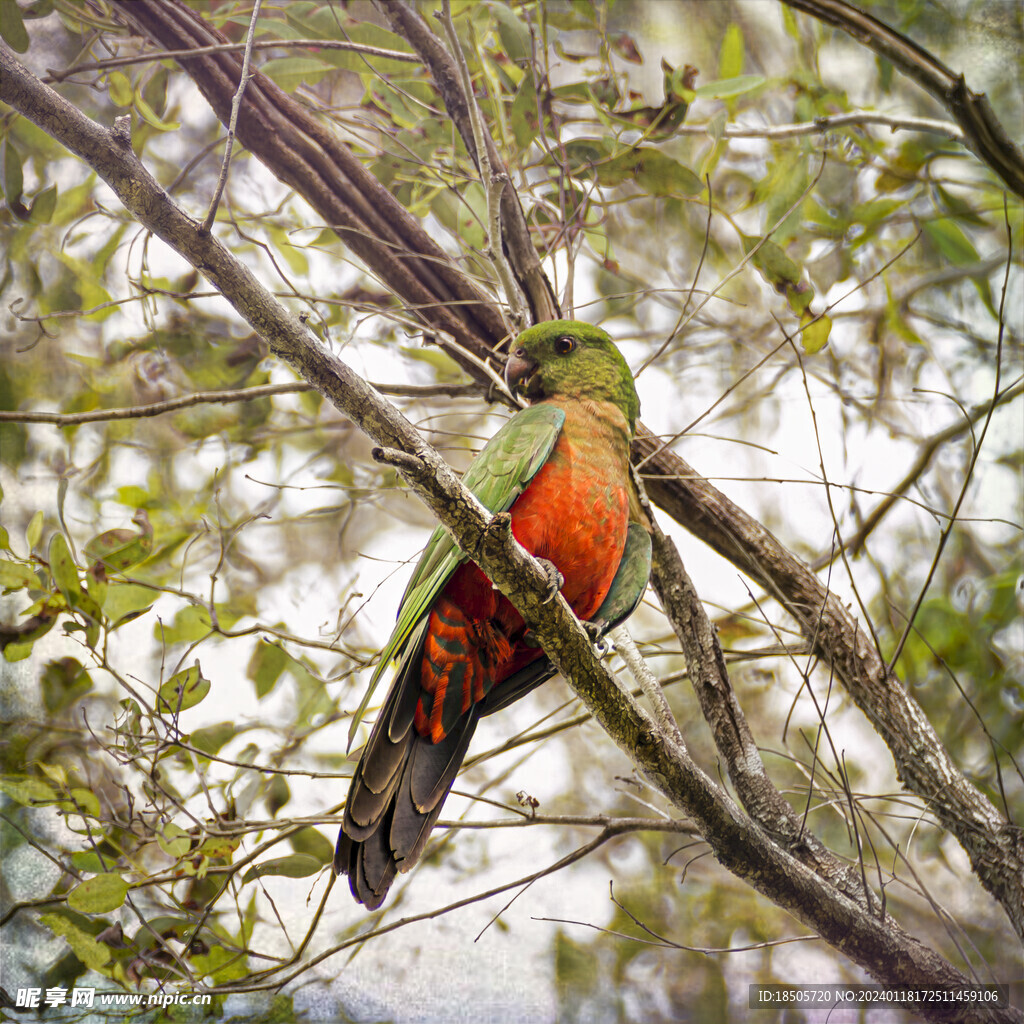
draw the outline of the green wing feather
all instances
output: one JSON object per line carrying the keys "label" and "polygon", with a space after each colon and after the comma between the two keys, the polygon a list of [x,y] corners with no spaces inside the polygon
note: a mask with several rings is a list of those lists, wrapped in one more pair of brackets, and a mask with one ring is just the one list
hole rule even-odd
{"label": "green wing feather", "polygon": [[[551,405],[539,404],[522,410],[505,423],[487,443],[465,473],[463,483],[490,512],[495,513],[506,512],[549,458],[566,419],[563,411]],[[432,534],[414,570],[399,607],[398,620],[389,640],[382,651],[366,692],[353,718],[349,733],[350,745],[380,678],[388,664],[402,653],[421,618],[426,614],[457,567],[468,559],[444,527],[439,525]]]}

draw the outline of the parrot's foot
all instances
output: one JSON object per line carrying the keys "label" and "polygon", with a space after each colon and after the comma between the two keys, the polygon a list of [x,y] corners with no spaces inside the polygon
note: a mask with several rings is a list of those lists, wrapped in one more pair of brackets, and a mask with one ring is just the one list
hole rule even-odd
{"label": "parrot's foot", "polygon": [[604,634],[608,631],[610,624],[606,619],[596,619],[588,621],[581,621],[581,624],[588,637],[595,648],[599,656],[603,656],[608,651],[608,643],[604,639]]}
{"label": "parrot's foot", "polygon": [[544,600],[544,604],[550,603],[557,595],[564,584],[564,577],[552,562],[543,558],[537,558],[539,563],[547,578],[548,591],[547,596]]}

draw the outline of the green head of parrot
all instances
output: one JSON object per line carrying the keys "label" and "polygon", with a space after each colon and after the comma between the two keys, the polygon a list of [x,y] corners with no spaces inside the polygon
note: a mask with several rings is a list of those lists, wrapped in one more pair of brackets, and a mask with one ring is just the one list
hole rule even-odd
{"label": "green head of parrot", "polygon": [[505,378],[510,390],[518,390],[527,398],[533,401],[559,397],[612,402],[623,412],[633,431],[639,412],[639,401],[628,364],[605,331],[592,325],[572,320],[555,320],[540,323],[523,331],[514,341],[505,371]]}

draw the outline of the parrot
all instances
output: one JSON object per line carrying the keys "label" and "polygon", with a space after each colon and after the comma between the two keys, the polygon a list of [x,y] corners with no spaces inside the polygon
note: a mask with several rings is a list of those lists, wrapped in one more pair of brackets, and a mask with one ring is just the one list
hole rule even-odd
{"label": "parrot", "polygon": [[[421,554],[400,603],[396,626],[382,653],[356,720],[360,718],[378,679],[392,659],[400,663],[353,774],[334,859],[334,873],[348,875],[352,896],[369,910],[378,909],[399,872],[408,872],[420,857],[463,760],[479,719],[510,705],[556,673],[554,667],[513,606],[439,525]],[[575,320],[552,320],[525,329],[514,339],[504,373],[507,385],[530,403],[510,418],[485,445],[464,474],[463,483],[491,513],[509,512],[514,538],[549,570],[553,594],[559,590],[595,641],[634,612],[646,591],[651,565],[651,540],[630,468],[629,451],[639,412],[639,401],[628,364],[604,329]]]}

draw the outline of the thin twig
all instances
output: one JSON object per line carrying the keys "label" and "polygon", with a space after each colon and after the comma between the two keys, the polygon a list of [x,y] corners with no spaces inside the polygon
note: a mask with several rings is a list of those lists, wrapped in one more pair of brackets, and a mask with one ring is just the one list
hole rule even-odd
{"label": "thin twig", "polygon": [[[316,391],[313,386],[300,382],[290,382],[219,391],[201,392],[146,405],[86,411],[79,413],[62,413],[39,411],[0,410],[0,422],[29,423],[44,423],[65,427],[89,423],[152,417],[203,404],[222,404],[255,400],[276,395]],[[416,386],[375,383],[373,387],[379,392],[394,397],[417,398],[458,397],[479,394],[481,388],[477,385],[444,384]]]}
{"label": "thin twig", "polygon": [[501,222],[501,195],[509,181],[508,175],[494,171],[485,141],[483,118],[474,94],[470,72],[452,20],[449,0],[444,0],[441,11],[437,16],[444,27],[457,68],[469,111],[481,180],[486,195],[488,214],[488,254],[501,282],[509,306],[513,329],[511,333],[516,334],[529,324],[528,305],[504,252]]}
{"label": "thin twig", "polygon": [[[40,79],[46,83],[61,82],[75,74],[90,71],[104,70],[148,62],[200,56],[217,53],[237,52],[246,48],[247,42],[219,44],[189,49],[154,51],[81,64],[61,71],[50,68],[47,75]],[[393,50],[342,40],[320,39],[300,39],[296,40],[272,39],[253,41],[251,50],[312,48],[324,50],[348,50],[365,55],[418,64],[421,59],[414,53]]]}
{"label": "thin twig", "polygon": [[891,674],[911,633],[918,613],[930,586],[947,542],[956,524],[959,510],[966,497],[982,447],[994,414],[1000,390],[1002,366],[1002,355],[1005,325],[1004,311],[1010,272],[1013,261],[1012,227],[1007,210],[1007,201],[1004,195],[1004,216],[1007,234],[1007,258],[999,309],[993,398],[987,410],[980,434],[974,444],[961,489],[947,524],[942,532],[926,578],[920,589],[914,606],[907,618],[906,625],[887,666],[886,672]]}
{"label": "thin twig", "polygon": [[250,76],[250,65],[256,25],[263,0],[255,0],[250,20],[244,50],[240,77],[238,86],[233,97],[227,135],[226,149],[219,177],[208,212],[200,229],[203,234],[211,230],[220,200],[226,186],[236,133],[237,123],[243,95]]}

